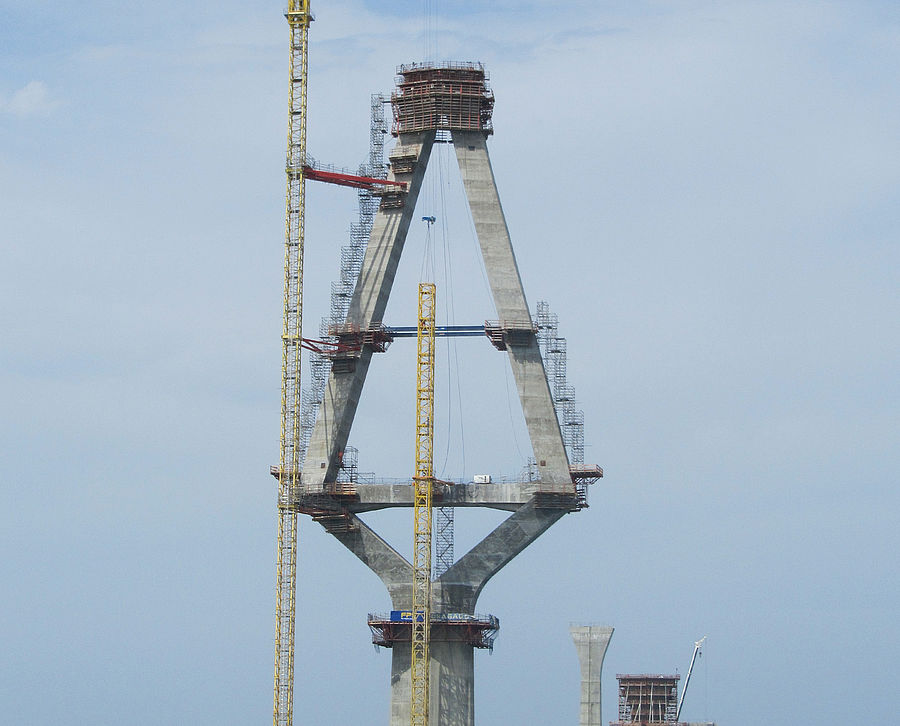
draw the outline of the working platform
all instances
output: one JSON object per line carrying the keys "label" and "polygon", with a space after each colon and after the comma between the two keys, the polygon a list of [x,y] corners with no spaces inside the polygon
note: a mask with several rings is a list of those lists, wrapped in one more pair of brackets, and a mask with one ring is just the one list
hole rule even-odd
{"label": "working platform", "polygon": [[[544,492],[540,481],[475,483],[471,482],[447,482],[435,480],[434,500],[437,507],[485,507],[512,512],[534,499],[538,508],[554,508],[574,511],[587,507],[587,486],[603,476],[600,466],[571,469],[571,475],[575,488],[573,492]],[[367,482],[326,482],[322,491],[301,493],[294,497],[293,504],[298,511],[313,515],[342,511],[356,514],[388,508],[413,506],[414,494],[412,481],[395,481]],[[279,468],[273,465],[270,470],[272,477],[279,478]]]}
{"label": "working platform", "polygon": [[394,119],[392,130],[394,136],[405,133],[435,130],[481,131],[486,135],[493,133],[491,120],[494,102],[494,97],[488,86],[488,77],[481,63],[446,63],[442,64],[414,63],[398,67],[397,89],[391,96]]}
{"label": "working platform", "polygon": [[[456,613],[431,613],[430,642],[451,642],[464,643],[476,648],[492,650],[500,626],[498,617],[491,615]],[[389,614],[369,614],[367,621],[372,634],[373,645],[392,648],[395,643],[411,643],[411,638],[413,611],[393,611]]]}
{"label": "working platform", "polygon": [[678,707],[678,695],[677,688],[680,675],[638,674],[629,675],[617,674],[618,688],[618,723],[623,724],[631,723],[662,724],[669,726],[676,726]]}

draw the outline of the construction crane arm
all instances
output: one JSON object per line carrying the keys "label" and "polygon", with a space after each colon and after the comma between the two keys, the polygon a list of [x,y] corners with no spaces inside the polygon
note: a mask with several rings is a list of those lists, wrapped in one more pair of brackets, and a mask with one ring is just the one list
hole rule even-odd
{"label": "construction crane arm", "polygon": [[692,657],[679,700],[676,713],[676,722],[679,720],[685,696],[696,659],[701,653],[702,645],[708,636],[703,636],[700,640],[695,642]]}

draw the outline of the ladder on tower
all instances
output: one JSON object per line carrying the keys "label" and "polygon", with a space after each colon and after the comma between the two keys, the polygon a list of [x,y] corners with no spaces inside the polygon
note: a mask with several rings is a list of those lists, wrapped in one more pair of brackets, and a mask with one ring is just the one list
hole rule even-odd
{"label": "ladder on tower", "polygon": [[435,284],[420,282],[418,299],[417,338],[416,456],[414,483],[414,538],[411,670],[411,726],[429,726],[429,650],[431,611],[432,498],[434,485],[433,462],[435,340]]}

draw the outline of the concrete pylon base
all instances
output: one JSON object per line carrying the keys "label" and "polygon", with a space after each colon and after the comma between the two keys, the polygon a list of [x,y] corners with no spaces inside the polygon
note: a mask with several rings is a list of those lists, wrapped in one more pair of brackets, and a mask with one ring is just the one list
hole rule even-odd
{"label": "concrete pylon base", "polygon": [[[430,661],[430,723],[436,726],[470,726],[474,724],[474,648],[463,643],[442,643],[432,642],[429,647]],[[391,726],[409,726],[411,713],[411,676],[410,672],[411,654],[410,646],[405,643],[394,646],[392,650],[391,681]]]}

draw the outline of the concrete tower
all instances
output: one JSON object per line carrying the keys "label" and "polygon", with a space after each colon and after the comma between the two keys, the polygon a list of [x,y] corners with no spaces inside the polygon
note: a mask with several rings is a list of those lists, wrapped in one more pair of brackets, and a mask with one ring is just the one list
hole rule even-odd
{"label": "concrete tower", "polygon": [[581,671],[580,726],[602,726],[601,689],[601,672],[604,659],[614,628],[606,626],[596,626],[587,625],[569,627],[576,649]]}
{"label": "concrete tower", "polygon": [[491,647],[499,625],[496,617],[475,615],[476,602],[487,581],[565,514],[584,507],[586,484],[602,476],[599,466],[571,470],[490,163],[486,140],[491,132],[492,96],[481,64],[402,65],[392,99],[396,145],[391,154],[389,179],[398,182],[383,192],[345,324],[330,331],[341,343],[339,352],[332,355],[331,371],[309,442],[298,498],[300,511],[310,515],[384,581],[392,600],[393,614],[369,617],[375,643],[392,648],[391,693],[391,726],[406,726],[410,721],[410,621],[403,613],[412,607],[413,566],[356,515],[389,507],[412,507],[412,484],[345,484],[337,481],[355,412],[374,352],[384,352],[391,333],[381,323],[436,135],[445,140],[452,138],[499,320],[485,329],[494,346],[508,354],[532,445],[537,474],[533,480],[516,483],[477,483],[435,486],[434,501],[440,507],[487,507],[511,512],[510,516],[434,581],[432,593],[430,720],[436,726],[474,726],[474,648]]}

